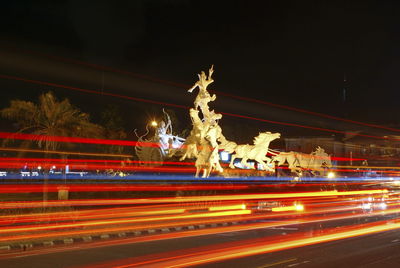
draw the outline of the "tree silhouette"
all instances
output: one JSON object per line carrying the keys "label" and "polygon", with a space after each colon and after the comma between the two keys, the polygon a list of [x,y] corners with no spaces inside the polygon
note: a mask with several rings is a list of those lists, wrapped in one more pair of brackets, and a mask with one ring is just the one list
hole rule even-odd
{"label": "tree silhouette", "polygon": [[86,137],[99,138],[103,136],[103,128],[96,124],[90,122],[89,118],[89,114],[82,112],[71,104],[67,98],[59,102],[52,92],[48,92],[40,95],[38,104],[29,101],[17,100],[12,100],[10,106],[1,110],[1,115],[8,119],[16,121],[19,128],[18,132],[26,132],[38,135],[43,135],[36,141],[39,147],[47,150],[55,150],[59,147],[59,143],[48,139],[46,136],[67,136]]}

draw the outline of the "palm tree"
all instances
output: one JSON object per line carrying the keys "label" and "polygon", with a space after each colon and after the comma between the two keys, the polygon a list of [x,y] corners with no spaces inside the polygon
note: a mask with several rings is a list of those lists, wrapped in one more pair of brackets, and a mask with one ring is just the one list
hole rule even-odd
{"label": "palm tree", "polygon": [[1,115],[8,119],[15,120],[19,126],[19,132],[27,132],[38,135],[43,135],[37,141],[39,147],[47,150],[55,150],[59,147],[59,143],[48,139],[46,136],[62,136],[91,137],[98,138],[103,136],[103,128],[100,126],[89,121],[89,115],[82,112],[71,104],[67,98],[62,101],[58,101],[51,91],[40,96],[38,105],[28,101],[16,100],[12,100],[10,106],[1,110]]}
{"label": "palm tree", "polygon": [[[71,104],[67,98],[59,102],[51,91],[40,95],[38,104],[29,101],[17,100],[12,100],[10,106],[1,110],[0,112],[3,117],[16,121],[19,127],[19,132],[27,132],[32,134],[41,135],[36,141],[39,147],[44,149],[47,157],[47,151],[52,150],[56,150],[61,144],[50,139],[49,136],[86,137],[98,138],[102,137],[104,131],[102,127],[89,121],[89,115],[82,112]],[[44,205],[47,200],[47,192],[48,176],[45,174],[44,181],[44,190],[43,197]],[[32,141],[27,141],[21,145],[26,146]],[[70,143],[66,145],[72,146]]]}

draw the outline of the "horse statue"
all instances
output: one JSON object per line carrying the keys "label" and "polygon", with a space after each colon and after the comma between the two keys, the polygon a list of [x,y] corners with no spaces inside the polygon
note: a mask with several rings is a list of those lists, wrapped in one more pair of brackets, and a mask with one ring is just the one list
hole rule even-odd
{"label": "horse statue", "polygon": [[230,153],[234,153],[231,158],[231,161],[229,167],[231,168],[235,168],[234,163],[235,158],[242,158],[241,163],[243,166],[247,166],[247,162],[250,158],[250,160],[254,160],[260,164],[264,170],[272,171],[272,169],[267,165],[271,162],[270,158],[266,157],[268,150],[270,142],[276,139],[280,138],[280,133],[263,132],[256,136],[253,141],[254,145],[244,144],[246,145],[238,145],[233,142],[229,142],[224,145],[221,148]]}
{"label": "horse statue", "polygon": [[287,163],[289,170],[299,176],[305,172],[309,172],[313,176],[317,176],[323,173],[324,168],[332,168],[332,165],[330,157],[325,151],[324,149],[318,146],[315,151],[310,154],[301,153],[290,151],[292,152],[283,152],[273,157],[272,161],[277,162],[276,166],[281,166]]}

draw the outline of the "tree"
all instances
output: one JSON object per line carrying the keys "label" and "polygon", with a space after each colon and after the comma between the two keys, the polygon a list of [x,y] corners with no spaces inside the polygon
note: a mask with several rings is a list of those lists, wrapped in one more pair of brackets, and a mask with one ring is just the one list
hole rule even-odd
{"label": "tree", "polygon": [[[56,150],[60,145],[59,143],[47,138],[50,136],[65,136],[86,137],[99,138],[103,136],[103,128],[100,126],[89,121],[89,115],[82,112],[71,104],[67,98],[59,102],[51,91],[39,96],[39,103],[35,104],[29,101],[16,100],[12,100],[10,106],[1,110],[1,115],[6,118],[16,121],[19,127],[19,132],[27,132],[38,135],[43,135],[36,142],[40,148],[44,148],[46,157],[49,150]],[[43,205],[45,208],[48,197],[47,187],[48,183],[48,175],[44,175]]]}
{"label": "tree", "polygon": [[[101,122],[105,129],[105,137],[109,139],[117,139],[119,140],[127,138],[127,134],[124,129],[123,122],[124,122],[120,112],[117,106],[113,105],[108,105],[104,110],[101,115]],[[114,145],[112,146],[107,146],[106,152],[111,153],[122,154],[124,150],[124,146]]]}
{"label": "tree", "polygon": [[17,100],[12,100],[10,106],[1,110],[1,115],[6,118],[17,122],[19,128],[19,132],[27,132],[32,134],[45,135],[36,141],[38,146],[47,150],[55,150],[59,147],[59,143],[46,138],[46,136],[66,136],[87,137],[98,138],[103,136],[103,128],[100,126],[89,121],[89,115],[82,112],[71,104],[67,98],[59,102],[52,92],[48,92],[40,95],[38,104],[29,101]]}

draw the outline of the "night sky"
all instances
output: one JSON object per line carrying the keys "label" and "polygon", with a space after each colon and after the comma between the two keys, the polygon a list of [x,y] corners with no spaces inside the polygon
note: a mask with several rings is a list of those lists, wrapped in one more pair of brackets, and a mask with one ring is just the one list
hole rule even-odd
{"label": "night sky", "polygon": [[[107,91],[189,105],[194,97],[181,88],[175,88],[163,95],[162,83],[159,89],[141,88],[132,86],[134,82],[115,77],[110,72],[93,74],[93,79],[76,70],[83,67],[65,64],[57,70],[50,62],[42,62],[39,56],[32,56],[31,52],[42,53],[97,64],[186,85],[193,84],[199,71],[208,69],[211,64],[215,65],[215,82],[210,89],[353,119],[382,124],[399,125],[400,73],[400,1],[186,1],[182,0],[138,1],[3,1],[0,11],[1,45],[0,72],[5,74],[93,89],[102,88]],[[248,103],[242,104],[240,109],[235,109],[240,102],[230,103],[220,95],[221,105],[213,104],[216,110],[233,111],[242,114],[262,116],[267,119],[274,119],[348,130],[355,127],[301,117],[274,109],[262,111]],[[5,97],[0,104],[5,105],[9,99],[24,96],[31,98],[38,95],[34,88],[44,91],[48,88],[0,80],[0,86]],[[68,96],[79,105],[90,110],[93,106],[86,94],[54,90],[61,96]],[[343,103],[343,87],[347,89],[346,102]],[[124,101],[118,100],[116,104],[128,107]],[[49,68],[39,71],[38,66]],[[137,104],[137,111],[143,107]]]}

